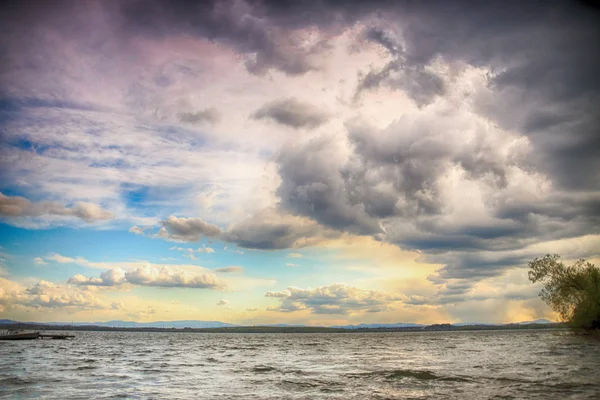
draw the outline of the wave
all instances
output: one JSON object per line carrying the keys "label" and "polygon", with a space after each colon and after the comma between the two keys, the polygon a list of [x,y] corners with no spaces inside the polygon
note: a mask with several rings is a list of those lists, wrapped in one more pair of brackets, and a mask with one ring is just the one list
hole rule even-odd
{"label": "wave", "polygon": [[455,382],[472,382],[472,380],[467,378],[455,376],[441,376],[427,370],[396,369],[394,370],[385,370],[365,373],[353,374],[349,374],[350,377],[363,377],[367,376],[376,377],[381,377],[388,380],[409,379],[413,379],[423,381],[432,381]]}
{"label": "wave", "polygon": [[99,367],[88,365],[83,365],[85,366],[80,366],[75,369],[80,371],[83,370],[91,370],[96,369]]}
{"label": "wave", "polygon": [[261,373],[266,373],[270,372],[277,371],[277,369],[273,367],[269,366],[262,365],[258,365],[252,368],[253,373],[254,372]]}

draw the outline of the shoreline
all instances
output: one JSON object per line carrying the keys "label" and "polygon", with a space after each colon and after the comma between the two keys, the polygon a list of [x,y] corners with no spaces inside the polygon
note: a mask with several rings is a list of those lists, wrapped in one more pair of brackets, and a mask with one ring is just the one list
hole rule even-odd
{"label": "shoreline", "polygon": [[407,333],[414,332],[447,332],[470,331],[500,331],[504,330],[511,331],[562,330],[569,330],[568,326],[563,323],[517,325],[511,324],[498,326],[494,325],[474,325],[456,326],[443,324],[420,327],[374,328],[360,328],[352,329],[321,327],[284,327],[262,326],[250,326],[207,328],[176,328],[154,327],[108,327],[93,325],[78,326],[62,325],[53,325],[21,323],[4,325],[2,329],[14,329],[48,331],[69,331],[118,332],[160,332],[183,333],[350,333],[384,333],[403,332]]}

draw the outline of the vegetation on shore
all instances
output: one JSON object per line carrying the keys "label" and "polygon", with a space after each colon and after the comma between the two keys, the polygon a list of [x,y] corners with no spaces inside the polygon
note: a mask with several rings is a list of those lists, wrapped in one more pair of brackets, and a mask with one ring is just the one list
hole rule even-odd
{"label": "vegetation on shore", "polygon": [[572,328],[600,333],[600,269],[582,258],[569,267],[560,261],[560,256],[548,254],[542,258],[536,258],[527,265],[530,267],[529,278],[533,283],[542,282],[544,286],[539,295],[550,307],[560,315],[563,320]]}

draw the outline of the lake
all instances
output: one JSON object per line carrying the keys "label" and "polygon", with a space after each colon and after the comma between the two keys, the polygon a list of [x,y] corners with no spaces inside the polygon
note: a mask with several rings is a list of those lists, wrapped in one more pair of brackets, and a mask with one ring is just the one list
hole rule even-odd
{"label": "lake", "polygon": [[562,331],[518,331],[495,331],[396,333],[258,334],[105,332],[75,332],[77,339],[69,341],[45,340],[17,342],[0,342],[0,398],[67,398],[80,399],[101,398],[256,399],[414,399],[437,398],[476,399],[549,398],[600,399],[600,343]]}

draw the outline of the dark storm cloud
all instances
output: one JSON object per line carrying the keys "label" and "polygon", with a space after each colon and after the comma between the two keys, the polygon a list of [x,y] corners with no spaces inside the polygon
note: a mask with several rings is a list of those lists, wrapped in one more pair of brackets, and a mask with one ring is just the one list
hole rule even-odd
{"label": "dark storm cloud", "polygon": [[315,128],[325,123],[329,119],[329,115],[321,109],[311,104],[303,102],[295,98],[287,98],[266,103],[253,114],[251,118],[258,119],[270,119],[280,124],[296,128]]}
{"label": "dark storm cloud", "polygon": [[[407,57],[410,62],[425,65],[438,55],[449,61],[457,60],[493,69],[489,84],[495,94],[491,102],[482,101],[480,108],[482,113],[494,119],[504,127],[521,131],[531,139],[537,151],[542,153],[539,166],[553,175],[557,182],[563,186],[582,189],[599,183],[599,161],[588,150],[599,145],[598,116],[595,110],[600,102],[600,82],[597,78],[597,68],[600,63],[600,53],[594,49],[600,38],[598,11],[582,8],[571,2],[527,2],[479,3],[466,7],[459,2],[445,2],[429,8],[416,6],[413,11],[415,18],[402,29],[406,41]],[[555,118],[539,118],[539,110]],[[579,175],[578,179],[572,179],[572,175]]]}
{"label": "dark storm cloud", "polygon": [[403,90],[417,105],[422,106],[426,105],[432,102],[436,97],[444,94],[446,90],[444,81],[441,77],[430,71],[424,69],[423,65],[415,64],[411,64],[407,58],[401,45],[395,42],[391,35],[377,28],[370,28],[365,34],[366,39],[377,43],[384,47],[394,59],[379,70],[371,70],[366,74],[359,75],[359,83],[354,97],[355,101],[359,99],[362,92],[377,89],[382,86],[392,89],[396,89]]}
{"label": "dark storm cloud", "polygon": [[271,210],[265,210],[231,227],[228,231],[223,234],[222,239],[228,242],[233,243],[240,247],[263,250],[270,250],[313,246],[328,238],[333,238],[340,235],[336,232],[329,230],[310,220],[305,219],[288,215],[281,215]]}
{"label": "dark storm cloud", "polygon": [[[203,1],[198,2],[184,1],[134,1],[121,3],[123,21],[127,28],[138,34],[155,36],[185,33],[217,41],[233,47],[242,53],[253,54],[254,58],[246,62],[249,72],[261,75],[273,67],[289,75],[299,75],[319,68],[315,59],[328,47],[326,40],[320,41],[306,48],[301,47],[299,39],[287,34],[288,26],[281,26],[278,16],[272,19],[265,14],[269,5],[261,2]],[[299,27],[304,27],[312,23],[306,18]]]}
{"label": "dark storm cloud", "polygon": [[[312,140],[301,146],[293,146],[284,149],[279,158],[279,171],[282,181],[277,193],[281,197],[284,207],[298,214],[313,218],[324,225],[337,229],[352,231],[357,233],[372,234],[380,232],[377,221],[370,217],[366,209],[370,206],[361,202],[365,196],[358,194],[360,198],[353,198],[351,191],[358,182],[354,182],[343,164],[342,158],[338,156],[340,144],[334,137],[320,137]],[[391,205],[380,204],[386,201],[379,198],[373,205],[385,209]]]}
{"label": "dark storm cloud", "polygon": [[522,252],[456,252],[451,254],[430,255],[425,258],[431,262],[443,263],[444,265],[431,279],[432,281],[454,279],[468,279],[470,282],[463,282],[460,287],[464,289],[470,287],[473,282],[479,280],[497,275],[508,267],[516,265],[526,264],[529,255]]}
{"label": "dark storm cloud", "polygon": [[315,219],[324,225],[363,234],[382,234],[380,223],[382,219],[395,217],[414,218],[441,214],[444,204],[440,195],[438,181],[451,165],[460,165],[473,179],[488,178],[501,188],[505,183],[505,170],[517,161],[502,157],[488,141],[488,137],[481,133],[479,140],[465,143],[461,146],[449,144],[444,132],[454,120],[437,124],[426,117],[404,117],[382,130],[358,123],[347,125],[351,153],[347,156],[343,155],[344,147],[338,137],[324,137],[313,139],[302,145],[284,148],[278,160],[279,170],[282,180],[278,193],[285,207],[295,212]]}
{"label": "dark storm cloud", "polygon": [[[600,82],[597,78],[600,54],[595,48],[600,40],[598,11],[583,8],[572,2],[504,2],[500,3],[428,2],[396,3],[387,13],[398,17],[398,37],[384,28],[373,27],[366,30],[365,38],[382,46],[393,59],[381,69],[361,75],[356,94],[383,86],[402,89],[421,106],[444,94],[445,84],[441,77],[428,74],[427,67],[438,57],[447,62],[458,62],[489,69],[488,92],[475,94],[475,111],[504,128],[519,132],[531,141],[532,147],[527,157],[510,160],[501,158],[491,142],[474,147],[462,144],[456,152],[448,139],[436,141],[428,126],[414,137],[425,137],[420,148],[416,139],[401,143],[411,128],[404,120],[395,126],[387,141],[381,139],[382,134],[364,134],[362,129],[349,129],[348,136],[353,149],[348,158],[335,167],[326,162],[330,150],[322,150],[327,143],[312,143],[284,151],[279,161],[283,181],[278,192],[287,208],[316,219],[328,226],[377,235],[377,226],[386,219],[399,217],[419,229],[406,233],[392,224],[386,228],[386,239],[403,247],[420,249],[445,266],[437,273],[440,279],[482,279],[496,275],[515,265],[522,265],[532,254],[518,254],[519,248],[540,241],[575,237],[600,231],[600,213],[596,194],[600,184],[600,121],[597,110],[600,100]],[[443,162],[461,166],[472,179],[493,179],[499,189],[507,185],[507,170],[512,165],[542,172],[552,181],[555,192],[540,202],[532,199],[519,201],[507,196],[487,205],[493,219],[478,226],[441,224],[444,205],[435,181],[448,170]],[[498,251],[495,259],[486,259],[477,252]],[[458,251],[451,259],[446,255]]]}
{"label": "dark storm cloud", "polygon": [[396,58],[381,71],[372,71],[363,76],[358,90],[376,87],[389,80],[392,72],[399,70],[402,76],[387,83],[403,89],[421,105],[444,93],[444,80],[423,69],[438,57],[450,62],[457,61],[491,69],[489,84],[494,94],[491,101],[480,99],[479,111],[507,128],[519,130],[528,135],[538,152],[539,166],[552,175],[561,186],[580,189],[600,184],[600,158],[592,149],[600,148],[600,137],[597,108],[600,103],[600,81],[597,77],[600,55],[596,48],[600,38],[600,16],[598,10],[572,1],[489,2],[439,1],[407,2],[347,2],[323,1],[295,3],[257,2],[257,7],[273,25],[292,27],[325,26],[327,19],[346,25],[376,15],[383,20],[395,24],[402,37],[396,38],[377,26],[367,29],[366,38],[382,45]]}

